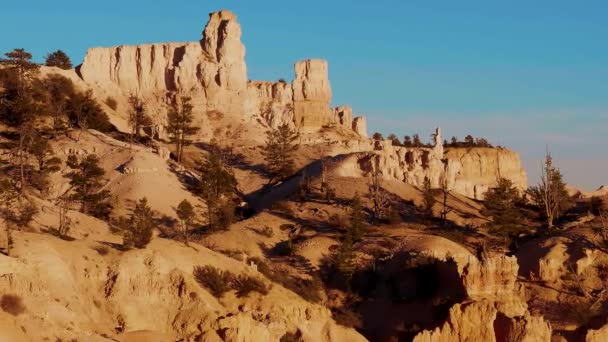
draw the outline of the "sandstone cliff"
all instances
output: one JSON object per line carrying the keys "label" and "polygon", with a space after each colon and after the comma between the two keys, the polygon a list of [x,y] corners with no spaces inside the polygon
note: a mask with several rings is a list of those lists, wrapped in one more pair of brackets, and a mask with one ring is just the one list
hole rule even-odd
{"label": "sandstone cliff", "polygon": [[356,177],[368,176],[374,172],[380,172],[385,179],[396,180],[421,187],[428,176],[433,188],[441,188],[443,180],[447,182],[447,188],[451,191],[476,199],[482,199],[486,191],[496,184],[497,180],[502,177],[512,180],[516,187],[522,190],[527,188],[527,176],[521,165],[518,154],[507,149],[499,148],[460,148],[443,150],[441,132],[438,128],[435,134],[435,144],[433,148],[423,147],[409,147],[393,146],[391,141],[359,142],[346,142],[341,145],[332,146],[335,154],[352,152],[340,160],[341,167],[336,171],[339,176]]}
{"label": "sandstone cliff", "polygon": [[478,260],[471,256],[463,267],[459,265],[462,280],[468,299],[465,303],[455,305],[451,308],[446,323],[432,331],[423,331],[414,338],[414,342],[483,341],[513,341],[522,342],[551,341],[551,325],[541,317],[533,316],[528,312],[522,287],[517,284],[518,266],[516,257],[507,257],[503,255],[497,255]]}
{"label": "sandstone cliff", "polygon": [[[241,40],[241,28],[234,14],[225,10],[211,14],[200,41],[184,43],[164,43],[89,49],[83,63],[77,69],[79,76],[96,91],[98,97],[104,99],[109,96],[118,100],[120,113],[128,110],[126,99],[132,94],[146,100],[148,110],[154,118],[157,131],[162,132],[168,108],[181,96],[191,96],[198,125],[209,126],[208,112],[218,113],[246,122],[250,127],[261,123],[265,127],[275,127],[284,123],[296,127],[303,132],[315,132],[325,125],[338,124],[366,137],[366,127],[360,119],[356,126],[346,117],[333,115],[335,111],[330,108],[331,94],[327,62],[322,60],[304,60],[295,64],[295,78],[292,84],[284,82],[248,81],[245,59],[245,48]],[[201,135],[209,135],[210,131],[202,130]]]}

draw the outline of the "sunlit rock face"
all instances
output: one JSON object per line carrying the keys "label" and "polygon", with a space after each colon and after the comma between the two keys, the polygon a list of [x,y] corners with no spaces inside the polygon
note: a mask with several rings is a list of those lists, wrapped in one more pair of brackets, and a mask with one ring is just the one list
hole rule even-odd
{"label": "sunlit rock face", "polygon": [[113,97],[124,109],[128,108],[127,100],[129,96],[134,95],[144,99],[157,125],[165,125],[167,109],[184,95],[191,98],[198,124],[205,127],[206,114],[211,111],[238,118],[249,124],[261,124],[267,127],[276,127],[285,123],[303,132],[314,132],[327,125],[338,124],[366,137],[366,126],[361,118],[355,126],[352,117],[352,111],[343,106],[333,111],[330,106],[332,96],[327,62],[319,59],[306,60],[295,63],[295,80],[290,84],[286,82],[248,81],[245,48],[241,40],[242,31],[235,14],[225,10],[211,14],[200,41],[183,43],[162,43],[89,49],[82,65],[78,67],[79,76],[96,91],[99,98]]}

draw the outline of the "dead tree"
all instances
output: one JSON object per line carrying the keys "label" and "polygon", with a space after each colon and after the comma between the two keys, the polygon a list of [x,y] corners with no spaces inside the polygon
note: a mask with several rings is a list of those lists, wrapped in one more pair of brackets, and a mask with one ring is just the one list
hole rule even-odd
{"label": "dead tree", "polygon": [[378,171],[373,171],[371,175],[368,180],[368,197],[371,199],[373,207],[372,210],[373,215],[373,219],[376,223],[383,218],[386,210],[389,206],[389,202],[388,197],[382,187],[381,173]]}
{"label": "dead tree", "polygon": [[442,191],[442,209],[440,214],[442,225],[445,225],[447,221],[447,215],[454,209],[448,206],[448,201],[451,191],[449,187],[448,181],[447,172],[444,172],[440,179],[440,187]]}

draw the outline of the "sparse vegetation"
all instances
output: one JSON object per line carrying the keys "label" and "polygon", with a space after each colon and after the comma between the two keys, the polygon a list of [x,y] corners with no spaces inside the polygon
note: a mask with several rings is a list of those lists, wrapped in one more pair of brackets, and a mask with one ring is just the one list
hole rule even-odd
{"label": "sparse vegetation", "polygon": [[231,290],[236,290],[237,297],[246,297],[252,292],[257,292],[263,295],[267,295],[270,289],[265,285],[263,281],[255,277],[246,275],[241,275],[237,276],[230,272],[221,270],[212,266],[198,266],[194,268],[193,274],[197,282],[203,287],[209,290],[216,298],[220,298],[227,292]]}

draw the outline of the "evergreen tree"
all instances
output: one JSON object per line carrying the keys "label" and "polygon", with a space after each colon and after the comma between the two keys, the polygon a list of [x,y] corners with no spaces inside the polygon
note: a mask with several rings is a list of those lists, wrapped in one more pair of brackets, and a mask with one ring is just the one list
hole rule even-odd
{"label": "evergreen tree", "polygon": [[382,140],[380,141],[384,140],[384,138],[382,134],[378,132],[375,132],[372,137],[372,139],[377,140]]}
{"label": "evergreen tree", "polygon": [[458,141],[456,137],[454,135],[451,139],[451,146],[453,147],[457,147],[458,145]]}
{"label": "evergreen tree", "polygon": [[414,134],[413,137],[413,144],[412,142],[413,147],[417,147],[418,148],[422,146],[422,143],[419,134]]}
{"label": "evergreen tree", "polygon": [[188,240],[189,230],[192,223],[195,217],[194,208],[190,202],[185,199],[181,201],[175,211],[180,221],[181,226],[183,234],[184,241],[187,246],[188,244]]}
{"label": "evergreen tree", "polygon": [[362,202],[358,194],[356,194],[352,199],[350,205],[350,222],[349,226],[347,230],[347,234],[353,242],[358,242],[363,238],[364,230],[364,226],[365,214]]}
{"label": "evergreen tree", "polygon": [[395,134],[391,134],[386,138],[390,141],[391,141],[393,146],[401,146],[401,143],[398,138]]}
{"label": "evergreen tree", "polygon": [[517,206],[517,203],[520,202],[520,198],[519,191],[514,186],[511,180],[504,178],[500,178],[497,183],[498,184],[488,190],[485,195],[485,214],[492,217],[492,224],[498,226],[517,225],[521,219],[521,212]]}
{"label": "evergreen tree", "polygon": [[531,200],[536,206],[542,210],[546,218],[548,227],[552,228],[554,224],[572,205],[570,197],[567,191],[563,177],[559,169],[553,165],[553,160],[549,152],[547,152],[542,167],[541,181],[537,186],[533,186],[528,189],[526,193],[530,196]]}
{"label": "evergreen tree", "polygon": [[433,206],[436,201],[432,190],[430,178],[425,177],[422,190],[423,196],[423,213],[426,218],[433,218]]}
{"label": "evergreen tree", "polygon": [[275,129],[268,131],[267,134],[266,142],[263,148],[262,153],[265,159],[268,172],[270,175],[270,183],[277,180],[283,179],[293,174],[295,167],[294,155],[299,147],[295,141],[300,137],[296,132],[290,129],[288,125],[284,124]]}
{"label": "evergreen tree", "polygon": [[152,210],[147,203],[147,199],[144,197],[138,201],[129,218],[125,222],[127,227],[124,227],[123,244],[125,248],[136,248],[141,249],[145,248],[152,238],[153,234],[153,230],[155,226],[154,217]]}
{"label": "evergreen tree", "polygon": [[235,193],[235,188],[237,183],[235,178],[231,172],[225,168],[218,154],[216,153],[210,153],[209,158],[199,166],[197,170],[200,174],[198,185],[195,193],[204,201],[207,207],[209,225],[211,229],[226,228],[232,219],[230,210],[234,214],[231,196]]}
{"label": "evergreen tree", "polygon": [[39,66],[31,61],[32,55],[23,49],[15,49],[5,54],[6,58],[0,60],[0,76],[2,92],[0,94],[0,119],[9,126],[16,127],[19,137],[19,141],[14,153],[18,156],[19,166],[20,181],[18,186],[21,192],[25,189],[26,183],[27,148],[35,129],[35,122],[38,114],[41,110],[40,103],[34,98],[32,89],[32,83],[39,70]]}
{"label": "evergreen tree", "polygon": [[152,121],[146,112],[145,105],[141,99],[133,95],[132,94],[129,98],[130,109],[129,114],[129,118],[128,120],[132,131],[131,135],[137,140],[140,136],[140,132],[142,128],[151,125]]}
{"label": "evergreen tree", "polygon": [[412,140],[410,136],[408,135],[404,136],[403,146],[404,145],[406,147],[410,147],[414,146],[412,144]]}
{"label": "evergreen tree", "polygon": [[46,56],[45,61],[45,65],[47,66],[51,66],[58,67],[62,69],[67,70],[72,68],[72,64],[67,54],[61,50],[57,50],[57,51],[51,53]]}
{"label": "evergreen tree", "polygon": [[35,134],[31,142],[28,146],[28,152],[37,162],[37,169],[33,170],[29,180],[34,187],[41,191],[45,191],[48,187],[48,178],[49,174],[60,171],[61,160],[55,156],[48,139],[39,134]]}
{"label": "evergreen tree", "polygon": [[351,234],[347,233],[344,237],[340,244],[337,252],[335,258],[335,265],[337,270],[344,278],[346,285],[350,290],[350,281],[353,275],[356,270],[356,266],[354,258],[354,243]]}
{"label": "evergreen tree", "polygon": [[464,142],[466,147],[473,147],[475,146],[475,142],[473,136],[471,135],[467,135],[464,140]]}
{"label": "evergreen tree", "polygon": [[70,179],[70,183],[72,191],[71,200],[75,201],[80,203],[80,211],[86,214],[90,214],[99,218],[107,218],[111,211],[111,204],[109,203],[110,195],[109,191],[105,190],[101,190],[103,186],[103,177],[105,172],[99,165],[99,160],[96,155],[91,154],[80,160],[73,154],[68,157],[66,164],[72,171],[66,174],[66,177]]}
{"label": "evergreen tree", "polygon": [[192,98],[188,97],[181,97],[181,101],[180,105],[176,105],[168,112],[168,125],[167,130],[171,137],[171,142],[175,144],[176,154],[176,158],[178,162],[182,162],[183,158],[184,147],[192,143],[189,137],[197,133],[200,128],[193,126],[193,115],[192,113],[193,107],[190,102]]}

